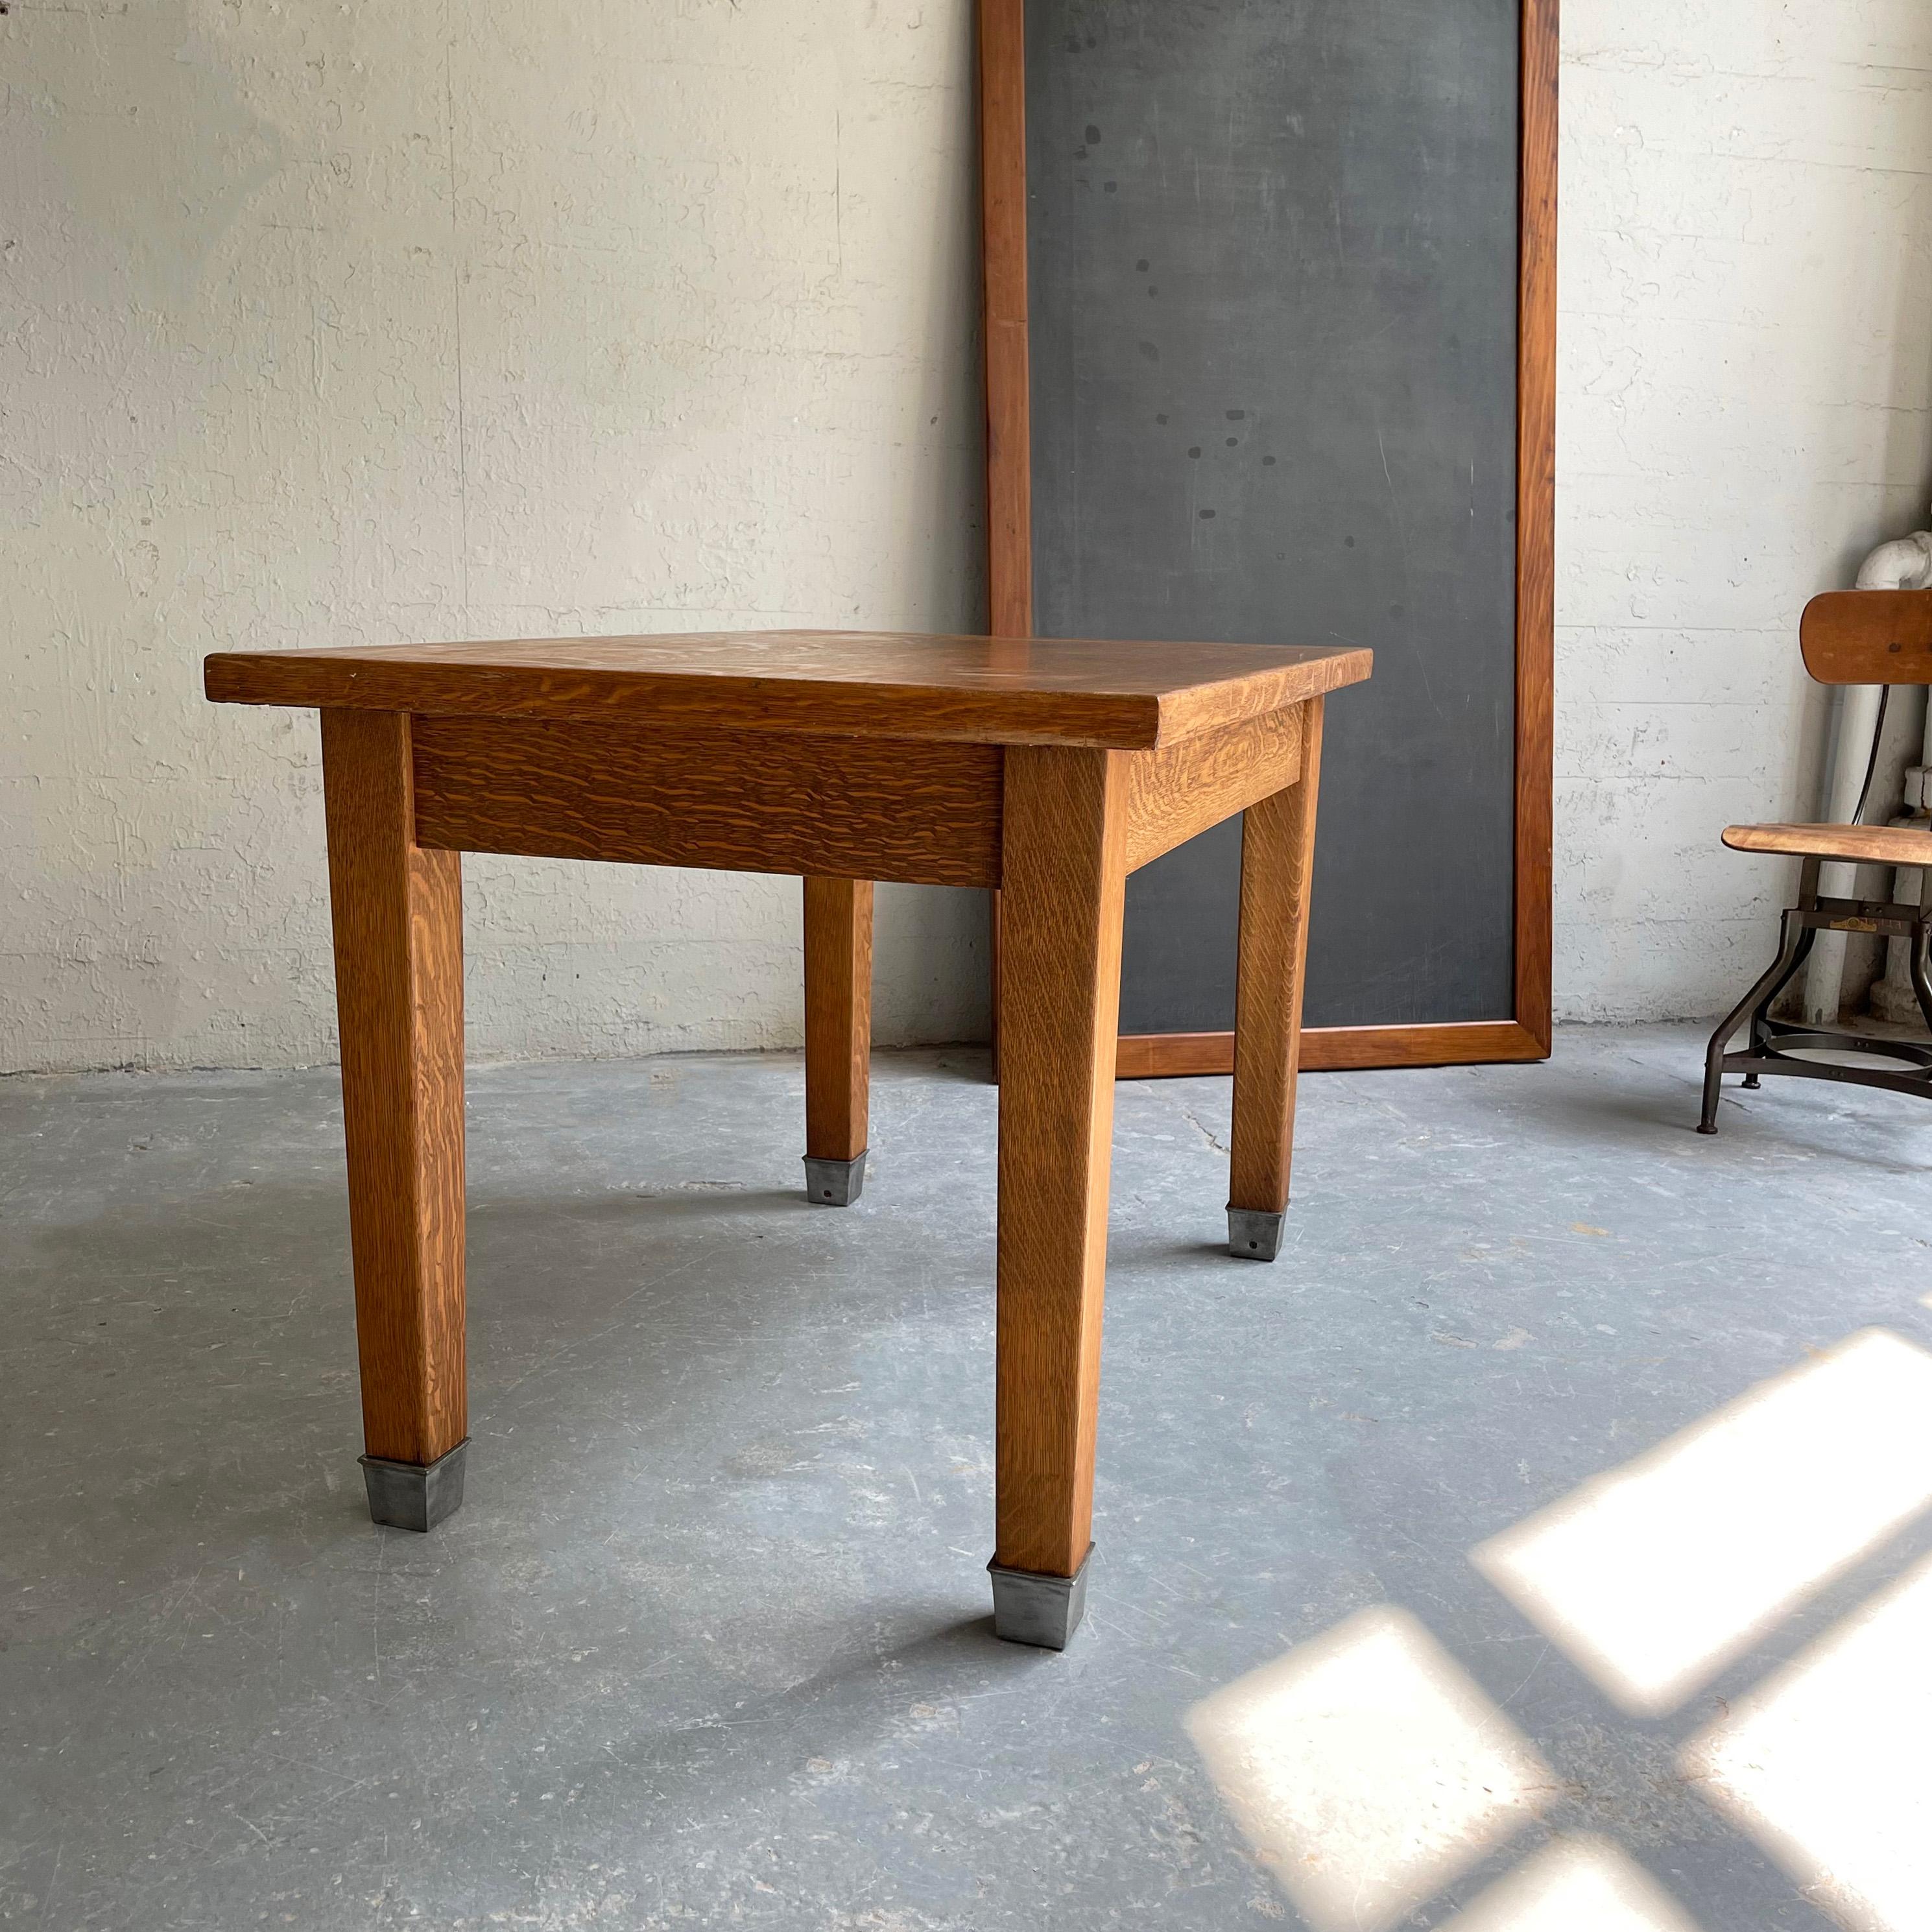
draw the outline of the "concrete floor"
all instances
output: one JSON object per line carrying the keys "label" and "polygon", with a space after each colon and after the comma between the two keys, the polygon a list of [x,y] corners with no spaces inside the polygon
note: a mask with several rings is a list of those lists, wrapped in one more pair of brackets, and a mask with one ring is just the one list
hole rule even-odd
{"label": "concrete floor", "polygon": [[[1226,1082],[1149,1082],[1120,1088],[1092,1608],[1064,1656],[1000,1645],[988,1624],[994,1096],[972,1052],[882,1057],[865,1198],[842,1214],[800,1198],[800,1066],[769,1057],[517,1066],[475,1072],[470,1100],[472,1454],[464,1510],[428,1539],[372,1528],[362,1504],[338,1103],[329,1072],[0,1082],[0,1923],[61,1928],[747,1926],[864,1929],[1446,1925],[1625,1930],[1908,1924],[1915,1847],[1880,1829],[1916,1768],[1886,1768],[1894,1698],[1830,1700],[1851,1732],[1806,1745],[1858,1814],[1808,1826],[1786,1794],[1756,1824],[1679,1752],[1781,1669],[1857,1630],[1856,1611],[1932,1552],[1916,1463],[1930,1405],[1881,1460],[1902,1488],[1876,1529],[1829,1504],[1830,1444],[1787,1503],[1761,1494],[1817,1406],[1778,1408],[1770,1451],[1682,1472],[1697,1534],[1677,1546],[1639,1509],[1606,1527],[1637,1619],[1678,1579],[1739,1598],[1724,1656],[1634,1714],[1613,1628],[1597,1650],[1472,1564],[1472,1548],[1862,1328],[1900,1336],[1850,1432],[1911,1380],[1931,1338],[1932,1117],[1899,1097],[1794,1082],[1735,1096],[1716,1141],[1695,1136],[1696,1037],[1660,1029],[1570,1031],[1547,1066],[1317,1076],[1304,1085],[1291,1244],[1271,1269],[1223,1256]],[[1575,1841],[1600,1863],[1597,1916],[1524,1896]]]}

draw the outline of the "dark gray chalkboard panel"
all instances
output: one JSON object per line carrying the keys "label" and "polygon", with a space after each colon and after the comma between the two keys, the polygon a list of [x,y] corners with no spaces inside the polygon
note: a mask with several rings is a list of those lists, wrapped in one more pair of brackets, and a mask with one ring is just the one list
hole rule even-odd
{"label": "dark gray chalkboard panel", "polygon": [[[1026,0],[1024,54],[1033,627],[1036,634],[1369,644],[1376,675],[1329,702],[1306,1012],[1310,1026],[1505,1020],[1514,1016],[1519,0]],[[1123,1033],[1216,1031],[1232,1026],[1239,825],[1226,824],[1131,878],[1120,1018]]]}

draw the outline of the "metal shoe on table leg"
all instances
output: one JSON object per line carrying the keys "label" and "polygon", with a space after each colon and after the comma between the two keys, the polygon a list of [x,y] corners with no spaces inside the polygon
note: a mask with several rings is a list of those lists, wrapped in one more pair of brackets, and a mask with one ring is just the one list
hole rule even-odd
{"label": "metal shoe on table leg", "polygon": [[993,1562],[987,1565],[992,1583],[995,1634],[1004,1640],[1058,1651],[1064,1650],[1084,1615],[1088,1576],[1092,1562],[1093,1545],[1077,1572],[1070,1578],[1002,1568]]}
{"label": "metal shoe on table leg", "polygon": [[424,1533],[452,1516],[462,1502],[467,1437],[435,1461],[425,1466],[407,1463],[366,1455],[361,1457],[371,1517],[376,1524]]}
{"label": "metal shoe on table leg", "polygon": [[1234,1257],[1270,1262],[1276,1258],[1285,1227],[1286,1213],[1237,1208],[1231,1205],[1228,1209],[1228,1251]]}
{"label": "metal shoe on table leg", "polygon": [[863,1150],[850,1160],[805,1156],[807,1198],[814,1204],[843,1207],[857,1201],[862,1191],[867,1150]]}

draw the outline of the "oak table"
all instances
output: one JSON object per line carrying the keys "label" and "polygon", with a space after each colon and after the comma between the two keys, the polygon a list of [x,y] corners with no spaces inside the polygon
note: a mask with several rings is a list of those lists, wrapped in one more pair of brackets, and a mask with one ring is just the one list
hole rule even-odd
{"label": "oak table", "polygon": [[858,1196],[866,1150],[872,881],[884,880],[1001,890],[994,1622],[1001,1636],[1059,1648],[1081,1618],[1089,1552],[1124,885],[1126,874],[1236,812],[1244,812],[1229,1226],[1234,1255],[1272,1260],[1286,1203],[1324,693],[1369,675],[1367,650],[794,632],[223,653],[206,661],[211,700],[320,709],[368,1493],[376,1521],[427,1530],[458,1505],[466,1442],[464,1072],[460,854],[467,850],[801,874],[803,882],[808,1194],[837,1205]]}

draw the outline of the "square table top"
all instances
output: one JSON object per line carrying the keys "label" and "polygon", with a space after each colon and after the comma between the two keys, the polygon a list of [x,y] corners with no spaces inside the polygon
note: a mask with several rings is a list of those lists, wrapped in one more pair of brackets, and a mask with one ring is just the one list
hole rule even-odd
{"label": "square table top", "polygon": [[691,728],[1147,748],[1253,718],[1369,676],[1372,656],[1366,648],[992,638],[880,632],[770,631],[214,653],[205,660],[206,694],[219,702],[686,724]]}

